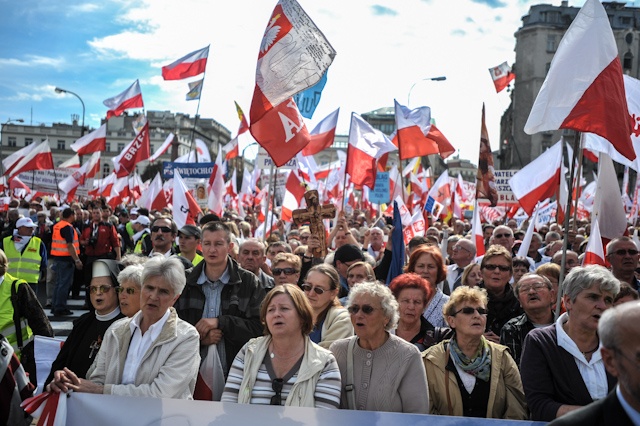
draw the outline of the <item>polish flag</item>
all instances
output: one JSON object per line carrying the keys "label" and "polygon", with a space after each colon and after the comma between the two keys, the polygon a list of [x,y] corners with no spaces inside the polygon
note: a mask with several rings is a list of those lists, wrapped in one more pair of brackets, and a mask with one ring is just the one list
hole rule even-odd
{"label": "polish flag", "polygon": [[[256,83],[250,111],[251,132],[258,143],[266,149],[277,166],[282,166],[309,143],[309,134],[292,96],[316,84],[322,77],[332,62],[336,53],[322,33],[295,0],[280,0],[276,6],[265,30],[258,57],[256,72]],[[313,58],[306,52],[314,52]]]}
{"label": "polish flag", "polygon": [[533,106],[524,129],[527,134],[550,130],[567,129],[598,134],[609,141],[620,154],[633,161],[636,157],[630,137],[632,131],[617,46],[606,11],[599,0],[587,0],[566,32],[554,56],[548,73]]}
{"label": "polish flag", "polygon": [[175,159],[174,162],[183,163],[196,163],[211,162],[210,152],[205,142],[200,139],[195,139],[195,149],[191,150],[187,153]]}
{"label": "polish flag", "polygon": [[237,157],[240,155],[240,146],[242,141],[242,150],[252,143],[247,139],[253,139],[250,134],[248,124],[245,116],[241,108],[236,101],[234,102],[240,123],[237,136],[224,146],[223,150],[226,154],[225,158],[227,161]]}
{"label": "polish flag", "polygon": [[456,190],[457,196],[461,202],[469,201],[468,200],[465,189],[464,182],[464,181],[460,173],[458,173]]}
{"label": "polish flag", "polygon": [[127,176],[132,173],[139,162],[149,159],[150,155],[149,124],[146,121],[144,125],[136,136],[123,150],[120,154],[112,159],[117,176],[122,177]]}
{"label": "polish flag", "polygon": [[108,119],[114,116],[120,116],[126,109],[140,108],[144,107],[139,81],[137,79],[130,87],[120,94],[106,100],[102,103],[109,108],[106,118]]}
{"label": "polish flag", "polygon": [[13,168],[9,174],[9,177],[16,176],[23,172],[35,170],[51,170],[55,168],[54,165],[51,151],[48,139],[46,139],[39,144],[32,150],[22,158],[20,162]]}
{"label": "polish flag", "polygon": [[59,165],[58,168],[68,168],[75,169],[80,168],[80,161],[79,157],[76,153],[75,155],[71,157],[66,161]]}
{"label": "polish flag", "polygon": [[540,204],[538,204],[535,210],[533,215],[530,219],[528,227],[519,249],[516,256],[523,257],[527,257],[533,235],[538,218],[538,214],[540,210]]}
{"label": "polish flag", "polygon": [[439,215],[446,214],[450,211],[451,197],[450,178],[446,169],[439,177],[436,181],[433,186],[429,191],[428,196],[433,199],[444,207]]}
{"label": "polish flag", "polygon": [[591,232],[589,236],[582,265],[583,266],[595,264],[607,267],[605,254],[599,227],[599,220],[592,220],[591,227]]}
{"label": "polish flag", "polygon": [[425,106],[411,110],[394,100],[395,110],[395,115],[397,131],[392,138],[393,143],[398,147],[400,158],[402,160],[439,153],[439,147],[435,140],[425,137],[429,134],[431,127],[431,115],[430,108]]}
{"label": "polish flag", "polygon": [[497,93],[501,92],[504,89],[514,80],[516,76],[512,72],[511,68],[506,61],[501,64],[493,68],[490,68],[489,71],[493,80]]}
{"label": "polish flag", "polygon": [[597,219],[599,223],[599,230],[602,238],[608,241],[624,235],[627,231],[627,227],[626,214],[621,199],[621,194],[616,172],[611,159],[607,154],[601,152],[598,167],[598,181],[592,215],[592,221]]}
{"label": "polish flag", "polygon": [[186,225],[196,225],[198,221],[198,217],[202,212],[202,211],[192,194],[187,187],[179,172],[175,169],[173,179],[173,218],[179,229]]}
{"label": "polish flag", "polygon": [[116,176],[115,172],[111,172],[106,178],[102,179],[98,183],[98,192],[97,196],[101,196],[107,198],[111,196],[113,186],[117,180],[117,176]]}
{"label": "polish flag", "polygon": [[333,143],[335,137],[336,129],[339,113],[339,108],[338,108],[318,123],[314,129],[310,132],[310,142],[302,151],[303,156],[308,156],[316,154],[330,147]]}
{"label": "polish flag", "polygon": [[560,184],[561,174],[562,148],[562,142],[559,141],[522,169],[515,174],[509,181],[512,191],[527,214],[531,216],[537,202],[552,196]]}
{"label": "polish flag", "polygon": [[4,171],[5,175],[9,174],[21,161],[21,160],[39,145],[36,143],[31,143],[3,159],[2,160]]}
{"label": "polish flag", "polygon": [[190,53],[170,64],[162,67],[162,75],[164,80],[179,80],[199,75],[205,72],[210,45],[204,48]]}
{"label": "polish flag", "polygon": [[85,135],[77,140],[70,146],[72,150],[76,151],[77,155],[82,156],[98,151],[106,151],[106,138],[107,124],[106,122],[97,129],[86,135]]}
{"label": "polish flag", "polygon": [[94,152],[88,161],[83,164],[80,168],[66,178],[59,182],[59,187],[66,195],[67,202],[68,201],[72,200],[75,196],[76,191],[79,186],[85,183],[86,178],[94,177],[99,169],[100,163],[100,152]]}
{"label": "polish flag", "polygon": [[306,191],[304,184],[300,181],[296,173],[292,171],[289,174],[286,184],[286,191],[283,200],[281,212],[281,219],[286,222],[292,222],[292,212],[300,207],[300,204]]}
{"label": "polish flag", "polygon": [[225,192],[232,200],[236,198],[238,193],[237,190],[237,175],[236,173],[237,169],[234,169],[232,175],[229,180],[225,183],[226,190]]}
{"label": "polish flag", "polygon": [[137,201],[136,205],[140,207],[149,209],[150,210],[154,200],[162,189],[162,181],[159,171],[149,184],[148,188],[142,193],[141,197]]}
{"label": "polish flag", "polygon": [[373,187],[375,182],[377,160],[386,153],[394,151],[397,149],[385,134],[374,128],[359,115],[355,113],[352,113],[348,144],[346,171],[350,176],[352,181],[355,185]]}
{"label": "polish flag", "polygon": [[472,230],[473,240],[471,240],[475,243],[476,251],[476,258],[485,255],[485,249],[483,233],[480,216],[480,210],[476,201],[476,205],[474,207],[472,222]]}
{"label": "polish flag", "polygon": [[223,145],[222,150],[225,154],[225,160],[228,161],[239,156],[239,152],[238,141],[237,137],[229,141],[224,147]]}
{"label": "polish flag", "polygon": [[140,175],[136,171],[133,176],[129,181],[129,189],[133,200],[136,201],[140,198],[144,190],[144,184],[141,179]]}
{"label": "polish flag", "polygon": [[15,177],[10,180],[9,185],[13,197],[18,198],[24,199],[26,196],[32,192],[30,188],[25,184],[17,177]]}
{"label": "polish flag", "polygon": [[226,192],[225,187],[222,157],[222,151],[219,149],[213,170],[208,183],[208,208],[214,213],[221,217],[224,212],[224,197]]}
{"label": "polish flag", "polygon": [[175,135],[172,133],[170,133],[165,140],[161,146],[156,150],[154,152],[149,158],[149,162],[154,162],[170,148],[172,143],[175,139]]}

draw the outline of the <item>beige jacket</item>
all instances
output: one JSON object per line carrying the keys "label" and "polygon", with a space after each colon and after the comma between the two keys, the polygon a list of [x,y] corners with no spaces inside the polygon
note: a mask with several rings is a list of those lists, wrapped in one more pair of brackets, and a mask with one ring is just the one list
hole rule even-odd
{"label": "beige jacket", "polygon": [[[513,419],[522,420],[527,419],[527,412],[526,403],[519,371],[506,346],[488,342],[491,349],[491,369],[490,390],[487,411],[487,418]],[[422,355],[427,377],[430,399],[429,413],[453,416],[463,416],[463,403],[455,373],[449,372],[449,392],[451,403],[451,411],[449,408],[445,383],[445,368],[448,362],[446,347],[448,339],[439,344],[428,348]]]}
{"label": "beige jacket", "polygon": [[318,345],[328,350],[330,346],[334,341],[344,338],[347,338],[353,336],[353,328],[350,316],[348,312],[345,308],[338,306],[334,306],[328,311],[322,326],[321,335],[321,340]]}

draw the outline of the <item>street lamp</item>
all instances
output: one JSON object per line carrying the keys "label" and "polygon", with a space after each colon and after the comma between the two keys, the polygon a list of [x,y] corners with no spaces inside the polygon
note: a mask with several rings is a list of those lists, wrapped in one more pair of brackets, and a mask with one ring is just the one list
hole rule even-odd
{"label": "street lamp", "polygon": [[426,81],[444,81],[448,78],[445,76],[440,76],[438,77],[432,77],[426,78],[419,80],[414,83],[413,84],[410,89],[408,95],[407,107],[409,107],[410,103],[410,99],[411,93],[413,89],[419,82]]}
{"label": "street lamp", "polygon": [[85,128],[84,126],[85,118],[85,105],[83,101],[80,97],[80,96],[73,92],[57,87],[55,89],[56,94],[57,93],[67,93],[72,95],[78,98],[80,101],[82,105],[82,112],[83,110],[82,117],[82,122],[81,133],[80,137],[84,136],[84,132]]}
{"label": "street lamp", "polygon": [[[22,119],[12,119],[10,118],[0,126],[0,159],[1,160],[5,158],[4,157],[2,153],[2,136],[4,128],[7,124],[9,124],[13,122],[23,123],[25,121]],[[1,161],[0,162],[0,176],[4,176],[4,166]]]}

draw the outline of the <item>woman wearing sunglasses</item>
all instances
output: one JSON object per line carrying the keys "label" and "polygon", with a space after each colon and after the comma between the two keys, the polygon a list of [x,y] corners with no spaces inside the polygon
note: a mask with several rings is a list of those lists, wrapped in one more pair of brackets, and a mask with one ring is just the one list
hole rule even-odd
{"label": "woman wearing sunglasses", "polygon": [[528,416],[519,371],[508,351],[507,347],[491,342],[483,336],[487,319],[487,293],[484,289],[461,286],[456,289],[443,309],[449,325],[454,331],[453,337],[427,349],[422,355],[426,372],[429,388],[430,413],[440,415],[524,420]]}
{"label": "woman wearing sunglasses", "polygon": [[320,264],[310,268],[302,288],[313,310],[313,329],[310,335],[311,340],[327,350],[335,340],[353,336],[353,329],[348,312],[341,304],[337,297],[340,285],[338,272],[329,264]]}
{"label": "woman wearing sunglasses", "polygon": [[223,402],[285,406],[297,406],[321,408],[338,408],[340,400],[340,375],[334,356],[327,350],[322,348],[311,341],[308,336],[313,326],[313,312],[307,298],[297,285],[283,284],[275,287],[267,294],[262,303],[260,311],[260,318],[264,328],[264,336],[252,339],[242,347],[236,356],[230,370],[221,400]]}
{"label": "woman wearing sunglasses", "polygon": [[410,343],[389,332],[396,327],[398,319],[398,304],[388,287],[377,282],[366,281],[353,287],[348,296],[348,308],[356,336],[334,342],[330,348],[336,357],[342,379],[341,408],[361,410],[427,414],[429,397],[425,372],[418,349]]}
{"label": "woman wearing sunglasses", "polygon": [[276,285],[283,284],[297,284],[300,277],[301,265],[301,261],[300,257],[292,253],[279,253],[273,258],[271,270]]}

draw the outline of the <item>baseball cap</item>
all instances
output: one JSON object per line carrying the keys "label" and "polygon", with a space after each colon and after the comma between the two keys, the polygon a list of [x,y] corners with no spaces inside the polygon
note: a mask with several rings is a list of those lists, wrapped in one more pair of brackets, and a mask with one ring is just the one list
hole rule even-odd
{"label": "baseball cap", "polygon": [[201,229],[194,225],[185,225],[178,231],[178,235],[183,234],[181,235],[188,236],[194,236],[199,239],[200,237],[201,239]]}
{"label": "baseball cap", "polygon": [[149,218],[147,216],[141,215],[139,216],[130,223],[135,224],[140,224],[144,226],[149,226],[151,222]]}
{"label": "baseball cap", "polygon": [[32,220],[30,217],[23,217],[25,218],[20,218],[16,223],[16,228],[23,227],[25,227],[36,228],[37,226]]}
{"label": "baseball cap", "polygon": [[138,215],[139,213],[139,212],[138,208],[133,208],[130,210],[130,214],[133,215]]}
{"label": "baseball cap", "polygon": [[362,250],[358,247],[352,244],[345,244],[337,249],[334,255],[334,264],[336,261],[340,261],[344,263],[356,260],[360,261],[364,261],[364,256]]}

